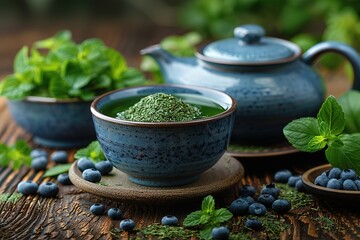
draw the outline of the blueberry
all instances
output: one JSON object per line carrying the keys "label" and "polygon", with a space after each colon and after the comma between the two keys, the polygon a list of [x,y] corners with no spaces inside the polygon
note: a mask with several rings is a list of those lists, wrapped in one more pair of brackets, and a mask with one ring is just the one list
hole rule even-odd
{"label": "blueberry", "polygon": [[31,159],[32,158],[36,158],[42,156],[43,156],[47,157],[48,155],[46,151],[42,149],[33,149],[30,154]]}
{"label": "blueberry", "polygon": [[58,193],[59,190],[57,185],[55,183],[49,182],[45,182],[41,184],[40,185],[38,189],[38,194],[43,197],[49,197],[47,198],[54,197],[55,197]]}
{"label": "blueberry", "polygon": [[103,215],[105,212],[105,207],[101,204],[98,203],[91,205],[90,210],[90,212],[94,214],[95,215]]}
{"label": "blueberry", "polygon": [[33,158],[31,162],[31,165],[34,170],[37,171],[45,170],[47,166],[48,162],[48,161],[47,157],[43,156],[38,156],[40,157]]}
{"label": "blueberry", "polygon": [[17,189],[19,193],[23,193],[21,194],[28,196],[26,195],[31,195],[36,194],[36,193],[38,189],[38,184],[30,180],[26,180],[28,181],[22,181],[17,185]]}
{"label": "blueberry", "polygon": [[252,215],[258,216],[262,216],[266,214],[267,211],[265,206],[263,204],[259,203],[254,203],[249,206],[249,213]]}
{"label": "blueberry", "polygon": [[288,182],[287,181],[288,186],[293,187],[295,187],[297,181],[301,179],[301,176],[297,175],[298,176],[293,176],[289,177]]}
{"label": "blueberry", "polygon": [[302,181],[301,179],[297,181],[295,187],[297,190],[297,191],[301,192],[305,192],[306,191]]}
{"label": "blueberry", "polygon": [[293,175],[292,174],[289,170],[286,169],[282,169],[284,170],[277,171],[274,176],[275,181],[278,182],[283,183],[287,183],[289,178]]}
{"label": "blueberry", "polygon": [[340,189],[342,188],[342,184],[341,181],[340,181],[337,179],[333,178],[329,180],[326,186],[327,188],[336,189]]}
{"label": "blueberry", "polygon": [[284,199],[278,199],[274,201],[272,205],[272,209],[276,212],[280,214],[282,214],[288,212],[291,208],[291,204],[288,200]]}
{"label": "blueberry", "polygon": [[353,180],[349,179],[348,179],[344,180],[344,181],[342,185],[342,187],[344,190],[357,191],[358,189],[358,188],[356,184]]}
{"label": "blueberry", "polygon": [[275,200],[275,198],[270,194],[262,194],[258,197],[257,201],[265,206],[265,207],[270,208],[272,204]]}
{"label": "blueberry", "polygon": [[135,227],[135,222],[131,219],[125,219],[121,221],[120,224],[120,229],[124,230],[125,231],[130,231],[134,229]]}
{"label": "blueberry", "polygon": [[232,215],[238,216],[247,214],[248,210],[249,204],[246,200],[240,198],[235,200],[230,204],[229,211],[234,214]]}
{"label": "blueberry", "polygon": [[81,172],[82,172],[87,169],[95,168],[95,165],[91,159],[84,157],[77,160],[77,166]]}
{"label": "blueberry", "polygon": [[247,195],[253,197],[256,191],[254,187],[250,185],[244,185],[240,190],[239,194],[241,195],[239,196],[243,195]]}
{"label": "blueberry", "polygon": [[57,181],[62,184],[65,185],[72,185],[72,181],[71,183],[68,173],[61,173],[63,174],[59,174],[57,177]]}
{"label": "blueberry", "polygon": [[355,179],[357,180],[354,180],[354,182],[356,185],[359,191],[360,191],[360,180],[359,179]]}
{"label": "blueberry", "polygon": [[65,163],[69,162],[68,161],[68,153],[65,151],[55,151],[50,155],[50,159],[54,162],[58,164]]}
{"label": "blueberry", "polygon": [[98,170],[94,169],[87,169],[83,171],[82,175],[83,179],[87,180],[85,181],[94,182],[92,183],[100,182],[102,176],[100,172]]}
{"label": "blueberry", "polygon": [[221,240],[225,240],[229,239],[230,232],[228,228],[226,227],[220,226],[222,227],[217,227],[213,228],[211,233],[212,235],[212,239]]}
{"label": "blueberry", "polygon": [[95,168],[103,175],[107,175],[108,174],[112,171],[113,167],[113,165],[108,161],[101,161],[95,164]]}
{"label": "blueberry", "polygon": [[118,208],[110,208],[107,213],[107,214],[111,219],[116,220],[120,220],[122,217],[122,211]]}
{"label": "blueberry", "polygon": [[247,195],[243,195],[238,198],[239,199],[243,199],[244,200],[250,205],[253,203],[255,203],[255,201],[253,197]]}
{"label": "blueberry", "polygon": [[341,172],[340,177],[340,178],[344,180],[349,179],[355,180],[357,175],[356,176],[356,172],[354,170],[350,169],[345,169]]}
{"label": "blueberry", "polygon": [[329,179],[334,178],[339,179],[342,171],[340,168],[332,168],[328,171],[327,175]]}
{"label": "blueberry", "polygon": [[249,228],[256,231],[261,229],[262,228],[262,224],[260,220],[259,219],[255,219],[252,218],[248,219],[247,219],[245,223],[245,227]]}
{"label": "blueberry", "polygon": [[175,226],[179,225],[179,221],[178,221],[177,217],[171,215],[167,215],[165,216],[161,219],[161,223],[162,225]]}
{"label": "blueberry", "polygon": [[276,185],[272,183],[265,185],[261,191],[261,194],[270,194],[276,199],[277,199],[280,193],[280,189],[276,187]]}
{"label": "blueberry", "polygon": [[329,180],[329,179],[326,173],[325,172],[315,178],[314,184],[320,186],[326,187]]}

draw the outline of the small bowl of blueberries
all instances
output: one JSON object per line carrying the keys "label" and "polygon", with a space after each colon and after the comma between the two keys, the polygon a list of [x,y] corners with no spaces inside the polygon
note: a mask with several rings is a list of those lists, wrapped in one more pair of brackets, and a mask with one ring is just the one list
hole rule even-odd
{"label": "small bowl of blueberries", "polygon": [[345,203],[352,205],[357,203],[360,199],[360,178],[353,169],[341,169],[336,167],[332,167],[330,164],[326,164],[307,170],[302,176],[302,180],[304,187],[308,192],[325,200],[329,202],[340,203],[345,206],[344,202]]}

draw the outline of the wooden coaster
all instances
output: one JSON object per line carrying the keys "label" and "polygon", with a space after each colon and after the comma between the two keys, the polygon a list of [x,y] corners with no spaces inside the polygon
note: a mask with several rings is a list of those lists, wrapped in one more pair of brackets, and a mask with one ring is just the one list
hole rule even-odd
{"label": "wooden coaster", "polygon": [[110,176],[103,176],[100,183],[92,183],[83,179],[80,171],[77,167],[75,162],[69,171],[69,176],[72,183],[79,188],[87,192],[100,196],[117,200],[137,202],[144,202],[154,204],[167,201],[178,201],[198,198],[223,191],[239,183],[244,175],[244,169],[241,163],[236,159],[226,154],[215,164],[215,165],[200,176],[200,179],[193,183],[187,185],[172,187],[148,187],[139,185],[129,181],[126,174],[114,168]]}

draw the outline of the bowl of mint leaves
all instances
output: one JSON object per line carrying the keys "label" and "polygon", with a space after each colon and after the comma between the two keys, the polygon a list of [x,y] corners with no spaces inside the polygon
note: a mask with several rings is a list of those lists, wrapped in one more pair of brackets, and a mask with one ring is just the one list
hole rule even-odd
{"label": "bowl of mint leaves", "polygon": [[[288,141],[296,148],[304,152],[316,152],[321,150],[325,150],[325,156],[329,164],[324,165],[313,168],[304,173],[302,178],[304,186],[308,192],[328,200],[352,202],[356,200],[360,199],[360,118],[360,92],[356,90],[350,90],[342,95],[338,100],[333,96],[329,96],[322,105],[316,117],[306,117],[294,120],[286,125],[283,132]],[[335,170],[337,171],[339,176],[335,176]]]}
{"label": "bowl of mint leaves", "polygon": [[15,56],[13,73],[6,76],[0,83],[0,97],[7,97],[9,110],[15,122],[33,136],[35,142],[43,146],[59,148],[84,146],[96,138],[90,110],[90,104],[95,97],[111,90],[144,84],[146,80],[143,74],[138,70],[127,66],[125,58],[116,50],[107,46],[99,39],[87,39],[79,43],[74,42],[70,31],[62,31],[49,38],[37,41],[30,47],[24,45]]}

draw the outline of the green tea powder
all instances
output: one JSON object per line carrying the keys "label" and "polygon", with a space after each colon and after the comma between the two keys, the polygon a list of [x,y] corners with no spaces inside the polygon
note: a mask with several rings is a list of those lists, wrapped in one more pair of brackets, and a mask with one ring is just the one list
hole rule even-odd
{"label": "green tea powder", "polygon": [[124,120],[140,122],[175,122],[188,121],[200,118],[202,114],[198,108],[185,103],[180,99],[174,96],[168,94],[162,93],[156,93],[142,98],[139,102],[132,106],[128,109],[122,112],[117,113],[117,118]]}

